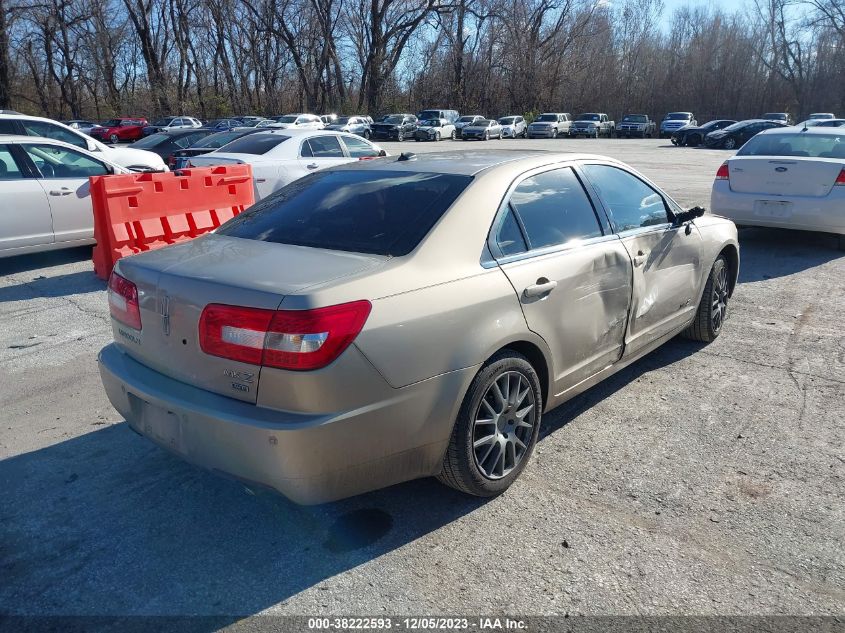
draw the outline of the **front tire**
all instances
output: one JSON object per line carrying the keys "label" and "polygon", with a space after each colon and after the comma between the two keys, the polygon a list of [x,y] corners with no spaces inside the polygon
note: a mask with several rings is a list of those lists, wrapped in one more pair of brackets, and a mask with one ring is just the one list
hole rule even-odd
{"label": "front tire", "polygon": [[441,140],[441,135],[439,131],[436,131],[435,134],[435,139],[434,137],[435,142],[437,142]]}
{"label": "front tire", "polygon": [[455,130],[454,129],[451,133],[451,140],[456,140],[457,136],[457,134]]}
{"label": "front tire", "polygon": [[112,134],[111,136],[110,134],[109,140],[111,144],[117,144],[119,140],[119,138],[116,134]]}
{"label": "front tire", "polygon": [[735,139],[731,137],[729,137],[724,141],[723,145],[724,149],[731,150],[735,149],[737,144]]}
{"label": "front tire", "polygon": [[729,267],[724,256],[720,255],[715,262],[711,270],[700,302],[694,320],[682,334],[685,338],[706,343],[714,341],[720,334],[727,316],[727,306],[730,294],[728,277]]}
{"label": "front tire", "polygon": [[538,438],[542,412],[542,395],[537,373],[525,357],[513,351],[505,350],[492,357],[481,369],[471,383],[460,409],[438,479],[444,484],[466,493],[482,497],[491,497],[504,492],[516,479],[525,467]]}
{"label": "front tire", "polygon": [[403,142],[404,140],[404,134],[401,130],[397,135],[397,141],[399,142]]}

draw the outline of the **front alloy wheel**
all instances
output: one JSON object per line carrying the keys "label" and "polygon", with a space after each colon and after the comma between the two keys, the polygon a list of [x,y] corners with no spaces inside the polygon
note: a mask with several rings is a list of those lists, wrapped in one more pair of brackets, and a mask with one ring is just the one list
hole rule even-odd
{"label": "front alloy wheel", "polygon": [[730,296],[730,288],[728,275],[729,267],[724,256],[720,255],[713,265],[694,319],[690,325],[682,334],[687,338],[707,343],[712,342],[720,334],[727,316],[727,306]]}
{"label": "front alloy wheel", "polygon": [[723,146],[726,149],[731,150],[735,148],[736,146],[736,141],[733,137],[729,137],[724,141]]}
{"label": "front alloy wheel", "polygon": [[110,135],[109,139],[112,144],[114,144],[118,143],[119,139],[119,137],[115,134],[111,134],[113,135]]}
{"label": "front alloy wheel", "polygon": [[506,349],[488,361],[472,382],[463,402],[455,425],[439,479],[449,486],[477,496],[493,496],[507,489],[524,468],[538,438],[542,412],[542,397],[536,372],[524,356]]}

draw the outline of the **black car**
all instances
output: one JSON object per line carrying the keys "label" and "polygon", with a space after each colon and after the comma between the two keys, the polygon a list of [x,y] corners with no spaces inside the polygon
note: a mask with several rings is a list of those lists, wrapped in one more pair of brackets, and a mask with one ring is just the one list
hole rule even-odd
{"label": "black car", "polygon": [[788,127],[783,123],[771,120],[752,119],[737,122],[723,129],[711,132],[705,136],[704,143],[705,147],[714,148],[735,149],[740,147],[755,135],[765,130],[783,127]]}
{"label": "black car", "polygon": [[155,133],[131,144],[130,148],[147,150],[158,154],[166,163],[170,163],[170,159],[176,151],[189,147],[201,139],[214,133],[212,129],[202,128],[191,128],[189,129],[178,129],[164,133]]}
{"label": "black car", "polygon": [[379,139],[403,141],[404,139],[413,137],[417,127],[418,121],[416,116],[409,114],[393,114],[385,116],[381,121],[371,125],[372,139]]}
{"label": "black car", "polygon": [[266,128],[243,128],[234,130],[213,133],[200,139],[185,149],[179,149],[172,154],[169,164],[170,169],[181,169],[187,167],[191,157],[202,155],[215,150],[241,137],[259,132],[267,131]]}
{"label": "black car", "polygon": [[671,139],[672,143],[679,146],[690,146],[694,147],[702,144],[706,136],[711,132],[723,129],[738,122],[734,120],[721,119],[723,120],[712,120],[700,126],[687,126],[678,130],[672,134]]}

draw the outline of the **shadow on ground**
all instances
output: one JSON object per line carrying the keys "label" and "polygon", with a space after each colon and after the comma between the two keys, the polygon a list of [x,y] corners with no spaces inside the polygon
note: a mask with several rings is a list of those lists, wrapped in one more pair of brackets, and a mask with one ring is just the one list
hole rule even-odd
{"label": "shadow on ground", "polygon": [[[19,255],[0,259],[0,276],[42,269],[92,259],[92,247],[87,246],[23,255]],[[89,272],[93,278],[93,273]]]}
{"label": "shadow on ground", "polygon": [[[271,493],[248,494],[241,485],[192,467],[132,433],[124,422],[33,452],[0,461],[0,601],[6,614],[64,615],[207,614],[230,618],[257,613],[309,588],[329,589],[334,576],[411,542],[479,508],[487,501],[454,492],[431,479],[415,481],[324,506],[299,507]],[[643,373],[673,363],[699,349],[697,345],[677,339],[594,388],[548,414],[541,439],[563,427],[596,402],[608,397]],[[221,621],[209,620],[208,630],[219,628]]]}
{"label": "shadow on ground", "polygon": [[739,230],[740,256],[739,283],[749,283],[791,275],[845,256],[845,252],[838,249],[838,236],[830,234],[769,228],[747,227]]}
{"label": "shadow on ground", "polygon": [[31,300],[35,298],[53,298],[104,291],[107,286],[106,282],[96,277],[91,270],[82,271],[54,276],[35,275],[20,283],[0,287],[0,303]]}

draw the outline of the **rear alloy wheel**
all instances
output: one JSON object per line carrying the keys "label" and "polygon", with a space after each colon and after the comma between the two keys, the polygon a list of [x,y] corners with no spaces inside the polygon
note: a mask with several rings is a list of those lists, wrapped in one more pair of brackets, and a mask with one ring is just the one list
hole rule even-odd
{"label": "rear alloy wheel", "polygon": [[506,490],[523,470],[537,441],[542,413],[542,397],[537,374],[525,357],[508,349],[495,356],[482,367],[470,386],[461,407],[444,460],[442,471],[438,477],[445,484],[467,493],[484,497],[494,496]]}
{"label": "rear alloy wheel", "polygon": [[490,137],[489,131],[486,131],[484,135],[484,141],[489,141]]}
{"label": "rear alloy wheel", "polygon": [[397,141],[400,142],[404,141],[404,133],[403,131],[399,131],[397,135]]}
{"label": "rear alloy wheel", "polygon": [[111,134],[109,138],[110,142],[110,143],[114,144],[118,143],[119,139],[119,137],[115,134]]}
{"label": "rear alloy wheel", "polygon": [[724,256],[719,256],[712,268],[705,287],[695,318],[688,328],[682,332],[683,337],[702,342],[709,343],[716,339],[721,331],[727,316],[727,308],[730,292],[728,277],[729,268]]}
{"label": "rear alloy wheel", "polygon": [[724,141],[723,146],[725,149],[730,150],[734,149],[736,146],[736,141],[733,137],[729,137]]}

